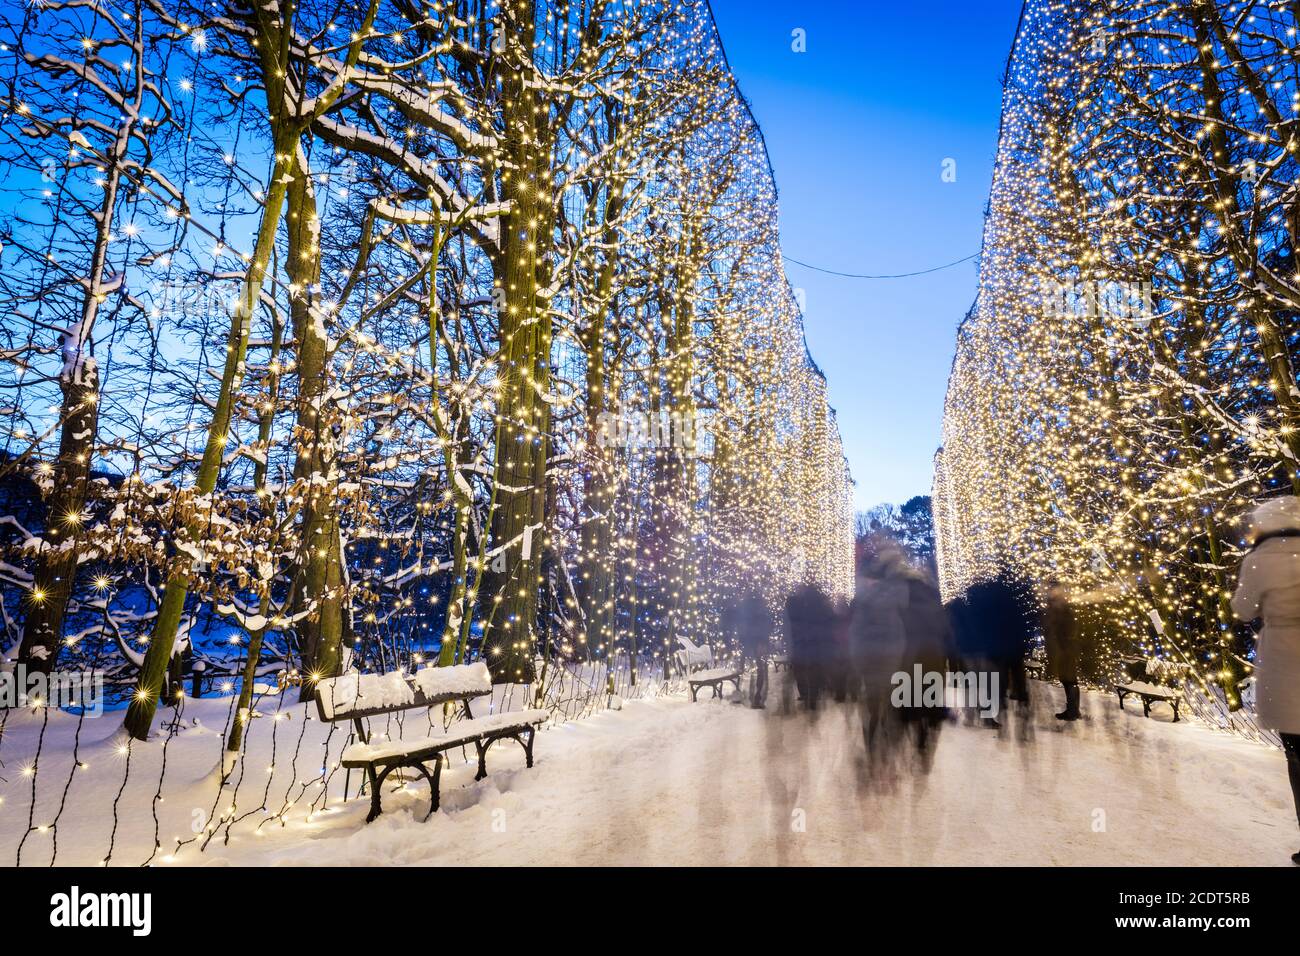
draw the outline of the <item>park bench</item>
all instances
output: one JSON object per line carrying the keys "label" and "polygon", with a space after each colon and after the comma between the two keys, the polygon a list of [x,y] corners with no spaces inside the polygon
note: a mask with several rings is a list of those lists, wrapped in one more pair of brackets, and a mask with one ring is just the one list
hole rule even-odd
{"label": "park bench", "polygon": [[[315,698],[320,719],[327,722],[352,721],[356,740],[344,749],[339,763],[343,768],[365,770],[370,789],[371,809],[366,819],[368,824],[381,814],[381,788],[388,775],[401,768],[413,769],[431,784],[431,805],[426,820],[438,809],[442,755],[451,749],[474,744],[479,761],[475,781],[486,777],[486,752],[495,741],[513,739],[524,749],[527,767],[533,767],[533,744],[537,726],[549,718],[549,711],[537,709],[501,713],[475,718],[470,709],[471,700],[491,694],[491,679],[485,663],[422,668],[409,676],[398,671],[380,675],[352,673],[318,681]],[[427,732],[410,737],[380,740],[370,734],[368,719],[430,708],[449,703],[460,704],[465,718],[444,729],[430,721]]]}
{"label": "park bench", "polygon": [[697,694],[700,687],[709,686],[714,698],[722,697],[721,688],[728,682],[734,683],[738,692],[741,685],[741,674],[739,666],[715,667],[711,645],[697,646],[687,638],[679,637],[679,641],[684,647],[675,653],[685,672],[693,703],[697,699]]}
{"label": "park bench", "polygon": [[1142,681],[1133,680],[1125,683],[1117,683],[1115,686],[1121,710],[1126,696],[1133,695],[1139,697],[1142,701],[1145,716],[1149,718],[1151,703],[1164,702],[1173,706],[1174,722],[1179,722],[1179,708],[1181,701],[1181,694],[1176,690]]}
{"label": "park bench", "polygon": [[778,673],[789,668],[790,662],[788,656],[777,656],[771,658],[770,661],[774,673]]}

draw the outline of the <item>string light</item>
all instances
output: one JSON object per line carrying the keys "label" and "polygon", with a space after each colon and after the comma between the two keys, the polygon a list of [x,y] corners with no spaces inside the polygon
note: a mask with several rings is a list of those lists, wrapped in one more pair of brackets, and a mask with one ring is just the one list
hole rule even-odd
{"label": "string light", "polygon": [[1295,8],[1280,2],[1166,4],[1127,0],[1102,7],[1072,0],[1030,0],[1008,64],[999,150],[985,229],[978,300],[958,331],[933,486],[942,590],[947,600],[1007,563],[1035,581],[1062,580],[1083,610],[1102,660],[1145,656],[1153,668],[1186,676],[1189,694],[1235,726],[1252,645],[1226,606],[1244,542],[1238,518],[1260,497],[1297,490],[1299,402],[1286,328],[1300,300],[1295,222],[1286,199],[1296,176]]}

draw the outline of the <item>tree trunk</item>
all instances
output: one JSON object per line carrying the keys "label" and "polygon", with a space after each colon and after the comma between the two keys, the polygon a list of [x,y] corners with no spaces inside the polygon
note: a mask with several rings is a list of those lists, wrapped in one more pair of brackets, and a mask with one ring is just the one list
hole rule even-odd
{"label": "tree trunk", "polygon": [[314,291],[320,280],[321,261],[318,211],[308,162],[300,147],[295,152],[293,174],[287,196],[286,220],[288,239],[286,269],[291,284],[290,307],[291,320],[298,346],[297,367],[299,381],[295,434],[298,450],[293,477],[305,496],[296,573],[297,613],[307,612],[297,625],[303,680],[300,686],[300,702],[313,699],[316,680],[337,675],[342,658],[344,599],[339,517],[337,506],[337,442],[331,408],[326,398],[330,376],[329,343],[323,325],[314,311]]}
{"label": "tree trunk", "polygon": [[439,649],[438,666],[450,666],[461,660],[468,588],[468,558],[469,534],[473,503],[472,487],[460,472],[458,446],[466,438],[463,419],[459,419],[456,432],[441,407],[438,384],[438,342],[440,335],[440,308],[437,292],[437,268],[442,242],[436,239],[430,252],[427,316],[429,336],[430,398],[435,429],[443,448],[444,464],[454,515],[452,585],[449,594],[446,618]]}
{"label": "tree trunk", "polygon": [[502,88],[505,131],[504,196],[511,206],[504,230],[501,283],[506,299],[499,323],[503,354],[494,455],[495,506],[491,526],[493,547],[504,547],[505,570],[493,576],[497,590],[484,641],[487,662],[496,682],[531,683],[534,678],[534,657],[540,559],[543,548],[545,481],[550,418],[547,400],[552,329],[544,288],[547,258],[552,242],[553,194],[548,182],[552,135],[547,100],[534,84],[533,50],[536,32],[533,0],[508,5],[503,15],[507,46],[507,65]]}
{"label": "tree trunk", "polygon": [[113,231],[114,213],[120,182],[120,163],[129,145],[132,125],[129,121],[119,132],[113,164],[109,168],[98,215],[91,264],[79,322],[65,333],[62,345],[64,362],[59,381],[62,393],[60,447],[51,490],[47,498],[43,541],[33,569],[33,586],[28,595],[29,610],[23,629],[17,662],[29,670],[48,674],[56,665],[62,642],[63,624],[78,565],[76,542],[88,493],[88,482],[98,422],[99,382],[97,365],[89,355],[93,329],[104,293],[104,272]]}
{"label": "tree trunk", "polygon": [[618,451],[605,447],[604,417],[615,410],[609,395],[610,384],[607,367],[605,334],[612,304],[613,279],[618,251],[618,234],[613,225],[621,213],[622,201],[617,191],[612,191],[605,206],[604,257],[596,283],[596,301],[590,315],[584,342],[587,364],[585,382],[586,436],[581,543],[581,565],[579,596],[585,633],[587,657],[611,656],[614,645],[614,583],[615,567],[613,550],[614,464]]}
{"label": "tree trunk", "polygon": [[58,461],[54,473],[52,490],[46,501],[46,523],[41,549],[36,558],[32,587],[27,596],[29,607],[22,634],[17,662],[32,672],[48,673],[54,669],[62,643],[63,624],[78,566],[78,556],[75,544],[88,491],[88,479],[98,412],[97,371],[92,364],[72,375],[65,375],[61,385],[63,396],[63,420]]}
{"label": "tree trunk", "polygon": [[[1194,31],[1198,48],[1198,64],[1201,75],[1201,96],[1209,123],[1204,163],[1224,217],[1229,219],[1236,206],[1241,183],[1233,165],[1226,131],[1231,124],[1222,111],[1223,95],[1217,74],[1218,67],[1213,48],[1211,31],[1219,16],[1213,4],[1199,4],[1193,11]],[[1259,350],[1270,374],[1273,400],[1279,412],[1279,429],[1286,451],[1282,464],[1291,482],[1293,494],[1300,495],[1300,401],[1296,397],[1294,376],[1284,334],[1272,309],[1255,304],[1249,308],[1249,315],[1259,337]],[[1252,275],[1256,268],[1255,255],[1237,229],[1227,232],[1226,247],[1240,276]]]}
{"label": "tree trunk", "polygon": [[[218,397],[209,426],[196,486],[197,495],[210,496],[215,489],[232,418],[235,388],[243,374],[252,315],[262,289],[274,246],[298,139],[296,132],[277,136],[269,186],[253,254],[230,324],[226,347],[226,358]],[[124,721],[124,728],[132,738],[146,740],[157,705],[194,571],[192,555],[182,552],[174,555],[135,692]],[[202,539],[202,527],[184,527],[176,535],[182,543],[196,546]]]}

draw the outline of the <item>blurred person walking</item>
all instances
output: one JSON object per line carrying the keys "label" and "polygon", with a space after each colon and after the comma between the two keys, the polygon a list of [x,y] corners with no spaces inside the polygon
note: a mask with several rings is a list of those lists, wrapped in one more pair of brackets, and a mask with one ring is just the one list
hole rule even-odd
{"label": "blurred person walking", "polygon": [[[1263,625],[1258,636],[1255,665],[1256,687],[1256,710],[1261,723],[1279,732],[1284,747],[1297,818],[1300,824],[1300,498],[1289,496],[1266,500],[1249,515],[1248,541],[1252,545],[1241,564],[1238,587],[1231,601],[1232,612],[1243,622],[1262,617]],[[1300,866],[1300,851],[1291,856],[1293,862]]]}
{"label": "blurred person walking", "polygon": [[[952,634],[947,614],[942,604],[937,584],[926,571],[905,562],[896,569],[906,583],[907,602],[903,612],[904,635],[903,670],[914,674],[941,675],[946,686],[952,647]],[[927,762],[933,752],[933,742],[948,712],[943,700],[936,706],[905,706],[900,714],[911,730],[917,750]]]}
{"label": "blurred person walking", "polygon": [[[952,664],[958,672],[974,672],[979,670],[983,663],[978,632],[971,619],[971,613],[966,594],[964,593],[944,604],[944,608],[948,618]],[[963,696],[957,703],[958,709],[967,724],[974,723],[977,707]]]}
{"label": "blurred person walking", "polygon": [[739,641],[743,650],[746,663],[753,661],[756,670],[750,685],[750,707],[755,708],[765,708],[768,687],[768,663],[771,651],[771,640],[775,624],[772,611],[766,601],[756,595],[750,595],[741,600],[736,608],[733,619]]}
{"label": "blurred person walking", "polygon": [[[1028,604],[1023,583],[1008,567],[1002,567],[996,576],[971,586],[966,595],[968,610],[968,653],[976,658],[978,667],[988,670],[997,676],[998,710],[1003,712],[1007,698],[1027,704],[1028,698],[1024,659],[1031,635]],[[1002,726],[995,718],[986,718],[985,724],[996,729]]]}
{"label": "blurred person walking", "polygon": [[787,596],[785,610],[790,646],[790,664],[800,696],[808,709],[815,710],[826,682],[826,673],[833,645],[835,622],[834,609],[828,596],[818,585],[806,581]]}
{"label": "blurred person walking", "polygon": [[850,602],[840,597],[833,604],[834,622],[827,673],[827,688],[837,703],[842,703],[851,696],[856,699],[857,689],[853,671],[851,647],[851,625]]}
{"label": "blurred person walking", "polygon": [[1063,711],[1054,715],[1058,720],[1071,721],[1080,719],[1080,693],[1078,678],[1080,628],[1074,609],[1069,602],[1067,593],[1059,581],[1050,581],[1046,590],[1042,623],[1049,676],[1059,680],[1065,691],[1066,705]]}
{"label": "blurred person walking", "polygon": [[907,648],[906,616],[909,597],[908,581],[903,571],[906,561],[900,551],[892,547],[881,547],[873,557],[864,564],[862,576],[857,579],[851,610],[851,642],[861,694],[863,735],[869,758],[875,760],[884,754],[894,735],[892,726],[897,715],[892,712],[890,700],[894,675],[901,670]]}

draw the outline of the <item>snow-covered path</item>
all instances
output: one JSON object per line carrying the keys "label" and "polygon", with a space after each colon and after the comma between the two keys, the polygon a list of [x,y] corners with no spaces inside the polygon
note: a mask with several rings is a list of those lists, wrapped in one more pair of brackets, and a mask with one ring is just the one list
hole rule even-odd
{"label": "snow-covered path", "polygon": [[[1050,717],[1061,691],[1036,683],[1034,715],[1024,722],[1011,718],[1006,734],[952,723],[942,727],[930,772],[903,765],[889,776],[864,774],[860,722],[850,705],[786,716],[726,702],[670,696],[642,700],[545,730],[538,736],[536,767],[527,770],[518,746],[501,743],[489,753],[489,777],[475,783],[472,764],[454,763],[442,773],[442,811],[423,823],[429,800],[423,783],[384,796],[385,814],[367,827],[368,799],[342,799],[343,772],[331,778],[329,807],[307,819],[309,799],[293,799],[282,823],[273,814],[289,794],[318,794],[323,728],[298,706],[286,708],[283,721],[256,721],[238,787],[216,796],[226,698],[192,701],[185,728],[167,745],[165,784],[159,788],[164,744],[154,740],[123,757],[114,715],[84,723],[75,769],[71,762],[74,717],[54,713],[33,775],[41,717],[11,711],[0,763],[0,862],[13,863],[21,840],[23,864],[95,864],[112,850],[111,865],[168,864],[1048,864],[1285,865],[1300,844],[1281,752],[1186,721],[1173,725],[1166,714],[1145,720],[1136,705],[1121,713],[1113,696],[1085,694],[1085,721],[1064,727]],[[194,843],[167,854],[217,812],[238,803],[238,823],[199,852]],[[39,796],[25,840],[33,785]],[[328,753],[336,755],[346,736],[336,732]]]}
{"label": "snow-covered path", "polygon": [[494,751],[490,778],[476,785],[463,767],[444,777],[443,813],[420,823],[427,804],[424,787],[385,798],[392,810],[366,827],[364,801],[350,801],[344,809],[255,838],[242,837],[200,855],[184,852],[176,862],[315,864],[1168,864],[1286,864],[1299,842],[1281,753],[1186,722],[1175,724],[1119,711],[1112,697],[1088,696],[1086,721],[1064,728],[1049,716],[1056,692],[1036,685],[1040,703],[1027,727],[1028,737],[951,724],[943,728],[930,774],[904,769],[892,785],[860,786],[861,733],[852,709],[831,707],[812,721],[805,714],[785,718],[728,703],[666,699],[632,702],[623,709],[550,730],[539,738],[537,767],[525,771],[514,747]]}

